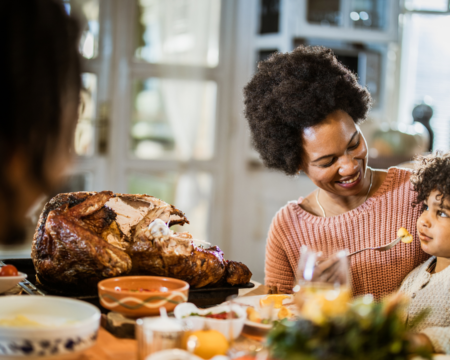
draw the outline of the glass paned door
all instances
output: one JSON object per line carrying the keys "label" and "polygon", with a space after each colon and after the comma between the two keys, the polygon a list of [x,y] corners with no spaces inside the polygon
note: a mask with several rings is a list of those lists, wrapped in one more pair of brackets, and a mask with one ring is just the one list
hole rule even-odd
{"label": "glass paned door", "polygon": [[149,78],[144,80],[135,80],[133,86],[133,112],[130,132],[132,140],[131,145],[132,154],[138,158],[144,159],[205,160],[211,159],[213,157],[217,85],[214,81],[202,80],[189,80],[154,78]]}
{"label": "glass paned door", "polygon": [[136,58],[151,63],[159,63],[185,65],[194,65],[210,67],[218,66],[219,52],[220,0],[219,0],[138,0],[136,4],[137,8],[135,47],[134,53]]}

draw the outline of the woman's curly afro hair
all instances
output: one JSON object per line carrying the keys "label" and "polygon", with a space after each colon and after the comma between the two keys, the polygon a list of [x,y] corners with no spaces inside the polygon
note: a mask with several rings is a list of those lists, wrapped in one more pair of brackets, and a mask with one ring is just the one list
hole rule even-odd
{"label": "woman's curly afro hair", "polygon": [[432,191],[436,190],[440,193],[441,205],[445,198],[450,199],[450,153],[437,152],[437,153],[424,156],[419,156],[414,159],[418,162],[417,163],[410,180],[413,186],[413,190],[417,193],[417,198],[413,205],[415,206],[421,204],[428,199],[429,196]]}
{"label": "woman's curly afro hair", "polygon": [[320,124],[327,116],[336,110],[342,110],[349,114],[356,123],[362,122],[365,118],[371,104],[371,98],[369,92],[358,84],[356,75],[339,63],[331,50],[323,47],[315,46],[301,46],[289,53],[276,53],[266,60],[258,63],[258,71],[244,89],[245,115],[249,123],[252,136],[252,142],[267,167],[280,170],[289,175],[296,174],[302,162],[302,129]]}

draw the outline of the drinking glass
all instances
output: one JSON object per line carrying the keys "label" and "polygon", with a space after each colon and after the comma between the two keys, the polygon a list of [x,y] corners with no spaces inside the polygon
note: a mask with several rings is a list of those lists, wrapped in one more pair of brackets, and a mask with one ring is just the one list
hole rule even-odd
{"label": "drinking glass", "polygon": [[318,323],[322,322],[327,316],[340,315],[346,312],[351,296],[351,290],[349,269],[347,255],[347,251],[340,251],[325,259],[321,253],[316,253],[304,247],[302,249],[297,271],[296,282],[294,286],[295,301],[302,316]]}
{"label": "drinking glass", "polygon": [[182,343],[185,331],[189,330],[189,323],[172,318],[164,317],[149,318],[138,319],[136,322],[136,337],[138,344],[138,360],[144,360],[149,355],[162,350],[175,349],[182,349]]}

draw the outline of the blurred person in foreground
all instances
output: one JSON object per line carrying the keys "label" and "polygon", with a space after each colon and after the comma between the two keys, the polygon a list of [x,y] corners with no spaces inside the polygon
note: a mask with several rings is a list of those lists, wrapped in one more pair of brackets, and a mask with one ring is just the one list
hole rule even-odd
{"label": "blurred person in foreground", "polygon": [[0,86],[0,105],[1,113],[0,150],[0,243],[9,244],[19,241],[23,238],[23,223],[26,212],[41,195],[50,192],[59,186],[66,169],[70,164],[74,133],[78,115],[79,95],[81,85],[80,68],[80,60],[78,52],[79,28],[77,22],[67,14],[61,1],[53,0],[1,0],[0,5],[0,33],[2,45],[0,49],[0,68],[2,72]]}

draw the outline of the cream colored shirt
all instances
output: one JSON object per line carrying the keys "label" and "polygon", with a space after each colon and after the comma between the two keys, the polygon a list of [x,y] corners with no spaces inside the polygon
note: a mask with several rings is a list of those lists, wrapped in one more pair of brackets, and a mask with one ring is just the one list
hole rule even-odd
{"label": "cream colored shirt", "polygon": [[[399,291],[405,294],[411,299],[406,314],[406,325],[413,331],[422,333],[428,336],[432,343],[436,352],[450,354],[450,266],[438,273],[432,273],[436,263],[436,257],[431,257],[408,274],[402,283]],[[429,309],[429,313],[426,318],[414,326],[413,322],[423,309]]]}

